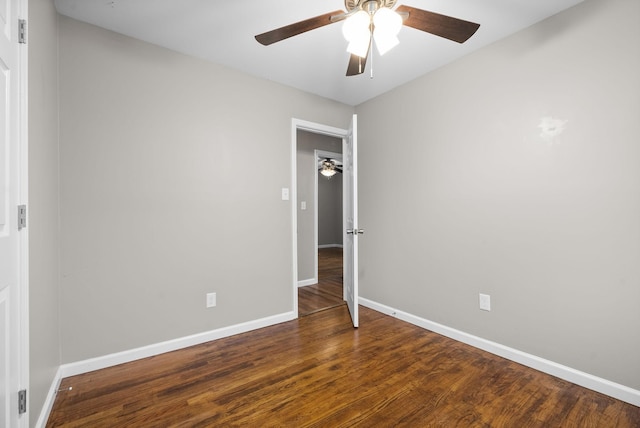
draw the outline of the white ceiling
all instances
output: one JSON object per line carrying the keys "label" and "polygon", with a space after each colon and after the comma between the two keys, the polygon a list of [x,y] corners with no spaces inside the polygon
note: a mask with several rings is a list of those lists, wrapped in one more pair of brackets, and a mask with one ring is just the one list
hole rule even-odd
{"label": "white ceiling", "polygon": [[[400,44],[381,58],[373,48],[374,57],[368,60],[364,75],[345,77],[349,57],[341,30],[342,23],[335,23],[268,46],[262,46],[254,39],[254,35],[295,22],[340,9],[345,10],[343,0],[304,1],[270,0],[55,0],[56,8],[61,14],[180,52],[217,63],[347,104],[356,105],[416,78],[430,71],[576,4],[583,0],[398,0],[398,3],[455,17],[481,24],[479,30],[464,45],[404,26],[399,35]],[[373,62],[373,79],[370,69]]]}

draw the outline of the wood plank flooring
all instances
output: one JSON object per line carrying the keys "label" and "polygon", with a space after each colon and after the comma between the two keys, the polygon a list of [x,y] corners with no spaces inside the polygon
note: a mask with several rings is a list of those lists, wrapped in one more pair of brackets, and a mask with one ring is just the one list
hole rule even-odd
{"label": "wood plank flooring", "polygon": [[321,248],[318,252],[318,283],[313,285],[298,288],[298,312],[299,316],[304,316],[322,310],[345,304],[343,297],[343,252],[342,248]]}
{"label": "wood plank flooring", "polygon": [[343,305],[288,322],[173,352],[81,375],[63,379],[61,389],[74,388],[59,392],[47,425],[53,427],[354,427],[640,427],[640,408],[619,401],[509,361],[361,306],[359,329],[352,328],[347,308]]}

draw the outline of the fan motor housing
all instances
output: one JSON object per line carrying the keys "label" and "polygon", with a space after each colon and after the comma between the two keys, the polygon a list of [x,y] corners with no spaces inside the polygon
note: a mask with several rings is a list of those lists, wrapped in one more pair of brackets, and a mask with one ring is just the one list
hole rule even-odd
{"label": "fan motor housing", "polygon": [[360,9],[365,10],[364,4],[374,1],[373,2],[377,3],[376,9],[383,7],[391,8],[396,5],[397,0],[345,0],[345,9],[349,12]]}

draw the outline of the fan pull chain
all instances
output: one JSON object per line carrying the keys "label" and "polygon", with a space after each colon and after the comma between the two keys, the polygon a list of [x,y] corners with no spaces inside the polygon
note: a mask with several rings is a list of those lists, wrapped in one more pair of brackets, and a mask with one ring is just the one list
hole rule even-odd
{"label": "fan pull chain", "polygon": [[369,70],[370,76],[369,74],[369,79],[373,79],[373,58],[375,55],[374,56],[372,51],[371,54],[371,68]]}
{"label": "fan pull chain", "polygon": [[373,47],[373,43],[371,40],[370,43],[369,50],[371,59],[370,61],[371,65],[370,70],[370,79],[373,79],[374,75],[373,73],[374,65],[374,53],[372,49]]}

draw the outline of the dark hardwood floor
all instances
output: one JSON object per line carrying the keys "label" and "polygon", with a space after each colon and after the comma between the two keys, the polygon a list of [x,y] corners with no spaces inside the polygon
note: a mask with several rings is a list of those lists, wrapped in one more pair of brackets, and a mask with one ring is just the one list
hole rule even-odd
{"label": "dark hardwood floor", "polygon": [[352,328],[347,307],[342,305],[288,322],[173,352],[85,374],[63,379],[47,427],[348,427],[640,427],[640,408],[625,403],[509,361],[361,306],[359,329]]}
{"label": "dark hardwood floor", "polygon": [[343,253],[342,248],[322,248],[318,250],[318,283],[313,285],[298,288],[298,316],[304,316],[322,310],[345,304],[343,297]]}

